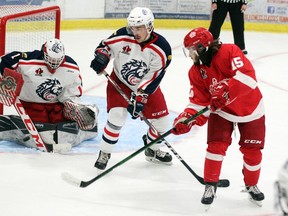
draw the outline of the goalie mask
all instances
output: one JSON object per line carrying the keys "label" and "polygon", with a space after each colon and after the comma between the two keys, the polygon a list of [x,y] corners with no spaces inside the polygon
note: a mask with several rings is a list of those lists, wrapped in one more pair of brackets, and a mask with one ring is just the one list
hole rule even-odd
{"label": "goalie mask", "polygon": [[136,27],[144,25],[146,27],[147,31],[148,34],[152,34],[151,33],[154,29],[154,16],[152,12],[149,8],[143,7],[135,7],[130,13],[127,19],[127,28],[129,33],[131,30],[129,32],[130,27]]}
{"label": "goalie mask", "polygon": [[56,39],[51,39],[42,45],[43,57],[44,60],[47,65],[49,70],[51,73],[55,73],[56,69],[61,65],[64,60],[65,56],[65,53],[64,46],[60,40]]}

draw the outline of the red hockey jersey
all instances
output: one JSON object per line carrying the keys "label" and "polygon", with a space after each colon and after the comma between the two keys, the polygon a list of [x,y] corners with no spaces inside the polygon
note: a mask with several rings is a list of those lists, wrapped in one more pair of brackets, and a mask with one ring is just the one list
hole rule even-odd
{"label": "red hockey jersey", "polygon": [[[264,108],[262,95],[257,84],[257,81],[255,71],[251,63],[237,46],[233,44],[223,44],[216,55],[213,56],[210,68],[204,65],[193,65],[189,71],[189,78],[191,86],[189,98],[190,102],[186,108],[185,111],[193,114],[202,109],[210,104],[210,99],[214,88],[220,81],[224,80],[228,83],[230,103],[226,106],[216,111],[217,114],[226,119],[232,122],[248,122],[259,118],[264,115]],[[198,120],[197,118],[197,124],[201,126],[205,123],[204,116]],[[207,113],[205,117],[209,117]]]}

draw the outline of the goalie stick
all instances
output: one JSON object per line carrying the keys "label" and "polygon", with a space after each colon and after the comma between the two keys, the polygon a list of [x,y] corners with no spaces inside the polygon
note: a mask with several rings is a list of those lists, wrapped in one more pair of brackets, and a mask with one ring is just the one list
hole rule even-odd
{"label": "goalie stick", "polygon": [[[204,178],[201,177],[194,172],[194,171],[185,161],[176,151],[171,145],[169,142],[164,139],[163,140],[165,144],[171,151],[180,161],[190,172],[198,181],[200,183],[204,185],[205,185],[205,183]],[[104,70],[103,73],[110,82],[115,88],[122,96],[127,102],[128,104],[132,104],[128,97],[123,91],[120,87],[114,80],[110,78],[109,74]],[[144,113],[140,113],[140,116],[149,127],[153,130],[159,135],[160,135],[156,128],[153,126],[143,114]],[[218,187],[229,187],[230,183],[228,179],[220,179],[218,183]],[[203,110],[205,110],[205,112],[209,110],[209,108],[207,107]]]}
{"label": "goalie stick", "polygon": [[[62,179],[68,183],[78,187],[84,188],[88,186],[97,180],[106,175],[116,168],[128,161],[137,155],[142,152],[146,149],[150,147],[154,144],[163,139],[172,133],[171,131],[174,130],[174,126],[173,128],[162,134],[157,138],[148,144],[139,149],[128,156],[111,167],[104,171],[100,174],[93,178],[87,181],[83,181],[76,178],[70,174],[66,172],[61,174]],[[205,112],[209,110],[209,108],[207,107],[198,112],[194,115],[185,120],[184,123],[186,124],[193,120]]]}
{"label": "goalie stick", "polygon": [[[29,116],[26,112],[21,102],[18,97],[21,91],[24,81],[22,75],[8,68],[4,68],[4,73],[1,79],[0,86],[0,102],[5,105],[9,106],[13,105],[17,112],[21,118],[26,128],[31,135],[38,149],[45,152],[48,152],[48,148],[44,143],[35,126],[33,122]],[[71,144],[65,143],[61,144],[51,144],[53,152],[66,152],[72,149]]]}

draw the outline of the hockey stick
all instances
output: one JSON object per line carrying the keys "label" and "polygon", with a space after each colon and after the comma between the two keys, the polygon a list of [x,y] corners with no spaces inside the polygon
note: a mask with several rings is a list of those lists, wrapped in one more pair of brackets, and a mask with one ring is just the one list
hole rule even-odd
{"label": "hockey stick", "polygon": [[[62,179],[68,183],[69,183],[75,186],[84,188],[88,186],[97,180],[106,175],[119,166],[123,164],[131,159],[137,155],[142,152],[146,149],[150,147],[154,144],[163,139],[172,133],[171,131],[175,128],[173,128],[162,134],[157,138],[148,144],[139,149],[128,156],[111,167],[95,177],[87,181],[83,181],[76,178],[68,173],[62,173]],[[186,124],[193,120],[205,112],[209,110],[209,108],[207,107],[198,112],[194,115],[184,121],[185,125]]]}
{"label": "hockey stick", "polygon": [[[21,102],[18,97],[24,82],[22,75],[8,68],[4,68],[4,73],[1,80],[0,91],[0,102],[5,105],[9,106],[13,105],[17,112],[21,118],[26,128],[35,142],[37,148],[42,151],[48,152],[48,148],[44,143],[35,126],[33,122],[29,116],[26,112]],[[63,152],[71,150],[71,144],[51,144],[52,150],[55,152]]]}
{"label": "hockey stick", "polygon": [[[203,178],[196,174],[193,170],[185,161],[176,151],[164,138],[163,140],[166,145],[172,152],[181,162],[190,172],[201,184],[205,185],[204,178]],[[115,88],[122,96],[127,102],[128,104],[132,104],[128,97],[127,96],[120,87],[114,80],[110,78],[109,74],[104,70],[103,73],[110,82]],[[159,133],[157,130],[145,116],[141,113],[140,116],[149,127],[153,130],[159,135]],[[220,179],[218,183],[218,187],[229,187],[230,183],[228,179]],[[207,107],[203,110],[205,110],[205,112],[209,110],[209,108]]]}

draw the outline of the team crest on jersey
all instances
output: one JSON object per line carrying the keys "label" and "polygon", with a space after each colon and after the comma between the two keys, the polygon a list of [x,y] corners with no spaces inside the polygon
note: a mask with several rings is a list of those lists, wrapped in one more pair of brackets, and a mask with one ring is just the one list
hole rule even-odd
{"label": "team crest on jersey", "polygon": [[55,79],[47,79],[46,81],[38,86],[36,90],[37,95],[42,98],[42,99],[46,101],[50,101],[50,100],[54,99],[61,94],[63,89],[59,80]]}
{"label": "team crest on jersey", "polygon": [[121,53],[128,55],[129,55],[129,54],[131,50],[131,49],[128,44],[126,47],[125,45],[122,49],[122,52]]}
{"label": "team crest on jersey", "polygon": [[217,88],[217,86],[220,84],[218,83],[224,82],[228,82],[229,80],[229,78],[224,79],[220,81],[216,81],[218,80],[216,78],[212,78],[211,83],[209,87],[209,90],[210,94],[213,94]]}
{"label": "team crest on jersey", "polygon": [[205,69],[201,68],[200,67],[200,72],[202,79],[206,79],[207,77],[207,73]]}
{"label": "team crest on jersey", "polygon": [[41,68],[37,68],[39,69],[35,70],[35,76],[42,76],[43,70]]}
{"label": "team crest on jersey", "polygon": [[121,72],[122,77],[126,80],[127,83],[133,86],[137,85],[144,76],[148,73],[149,69],[147,66],[147,64],[145,62],[134,59],[133,59],[129,62],[128,62],[124,65],[123,66]]}

